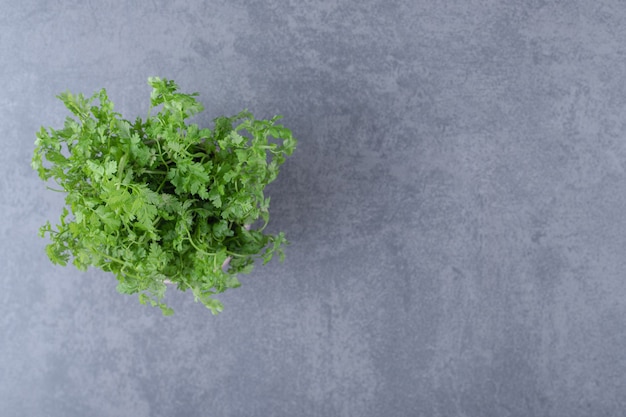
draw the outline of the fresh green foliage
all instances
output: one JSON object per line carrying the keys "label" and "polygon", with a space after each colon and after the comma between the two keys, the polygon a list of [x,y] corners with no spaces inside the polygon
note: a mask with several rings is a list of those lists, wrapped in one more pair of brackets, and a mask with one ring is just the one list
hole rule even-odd
{"label": "fresh green foliage", "polygon": [[[267,120],[257,120],[246,110],[235,116],[214,119],[214,129],[202,128],[186,120],[204,110],[193,94],[182,94],[172,80],[151,77],[148,81],[152,88],[150,111],[145,121],[138,117],[133,124],[116,113],[104,89],[90,98],[65,92],[58,96],[74,116],[67,118],[62,129],[42,129],[38,132],[32,166],[43,180],[54,179],[66,196],[59,224],[54,227],[49,222],[40,229],[40,236],[50,235],[51,243],[45,248],[52,263],[65,265],[71,260],[80,271],[92,266],[114,274],[118,281],[117,289],[120,293],[137,294],[141,303],[160,307],[165,315],[174,313],[163,301],[167,283],[172,283],[181,291],[191,290],[195,298],[216,314],[224,307],[213,295],[240,286],[236,274],[250,272],[255,259],[261,258],[266,264],[275,254],[284,259],[283,245],[287,243],[283,232],[273,235],[262,233],[269,220],[269,200],[263,193],[265,186],[277,177],[280,166],[295,149],[296,143],[290,130],[276,123],[280,116]],[[248,230],[259,218],[263,222],[257,229]],[[150,115],[153,109],[159,109],[156,115]]]}

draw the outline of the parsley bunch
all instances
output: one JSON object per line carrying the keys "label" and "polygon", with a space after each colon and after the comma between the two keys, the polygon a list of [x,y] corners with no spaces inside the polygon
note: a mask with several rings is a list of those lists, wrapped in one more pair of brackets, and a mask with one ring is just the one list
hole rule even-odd
{"label": "parsley bunch", "polygon": [[[287,243],[283,232],[273,235],[263,232],[269,220],[269,200],[263,193],[265,186],[277,177],[280,166],[295,149],[296,143],[290,130],[276,123],[280,116],[267,120],[257,120],[246,110],[232,117],[217,117],[213,130],[186,122],[189,118],[201,112],[204,107],[195,98],[198,94],[181,94],[174,81],[151,76],[148,81],[152,88],[150,110],[145,121],[138,117],[133,124],[116,112],[104,89],[89,98],[67,92],[58,96],[74,117],[67,118],[62,129],[42,128],[37,134],[32,165],[43,180],[54,179],[66,196],[59,224],[54,227],[48,222],[40,228],[40,236],[48,235],[52,242],[46,246],[47,255],[54,264],[66,265],[69,260],[81,271],[93,266],[114,274],[118,280],[117,291],[126,294],[137,294],[141,303],[160,307],[165,315],[174,313],[163,301],[168,282],[183,291],[191,290],[195,298],[216,314],[224,308],[214,295],[239,286],[237,274],[251,272],[255,259],[261,258],[265,264],[276,254],[284,260],[283,245]],[[253,230],[249,227],[261,218],[262,224]],[[149,114],[158,107],[157,115]]]}

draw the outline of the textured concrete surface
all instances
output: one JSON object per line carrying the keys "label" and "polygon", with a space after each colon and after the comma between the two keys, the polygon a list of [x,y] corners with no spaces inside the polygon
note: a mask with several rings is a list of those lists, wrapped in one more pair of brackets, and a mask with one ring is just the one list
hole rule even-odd
{"label": "textured concrete surface", "polygon": [[[576,1],[309,1],[82,1],[2,0],[0,6],[0,350],[0,407],[2,416],[100,417],[195,416],[619,416],[626,410],[626,57],[626,6],[620,0]],[[151,74],[175,79],[185,91],[197,91],[206,107],[205,120],[248,108],[261,117],[281,113],[301,144],[269,191],[273,202],[272,230],[284,230],[291,241],[286,262],[257,268],[240,289],[224,294],[225,311],[215,318],[188,294],[167,294],[177,315],[164,319],[158,310],[139,305],[134,297],[117,295],[113,278],[94,269],[86,273],[50,265],[36,228],[59,213],[63,197],[47,190],[29,166],[36,131],[41,126],[59,126],[66,113],[54,96],[65,90],[89,94],[104,86],[120,112],[131,117],[145,114],[149,92],[146,80]]]}

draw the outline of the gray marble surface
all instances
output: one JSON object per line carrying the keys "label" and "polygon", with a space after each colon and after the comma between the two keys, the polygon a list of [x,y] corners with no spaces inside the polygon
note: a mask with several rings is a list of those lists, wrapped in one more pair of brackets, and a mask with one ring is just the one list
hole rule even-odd
{"label": "gray marble surface", "polygon": [[[626,5],[620,1],[381,1],[377,0],[159,1],[0,1],[0,276],[0,407],[2,416],[100,417],[187,416],[619,416],[626,410],[626,42]],[[167,293],[176,315],[165,319],[157,309],[139,305],[135,297],[116,294],[114,278],[96,270],[85,272],[50,265],[36,228],[59,213],[63,197],[47,190],[29,166],[36,132],[40,126],[60,126],[67,113],[54,95],[66,90],[90,94],[104,86],[120,112],[133,118],[146,113],[149,93],[147,76],[174,78],[184,91],[198,91],[206,109],[203,121],[248,108],[262,118],[280,113],[299,140],[299,147],[268,192],[273,197],[271,230],[283,230],[291,241],[285,264],[271,263],[242,278],[243,286],[221,296],[226,311],[215,318],[187,293]]]}

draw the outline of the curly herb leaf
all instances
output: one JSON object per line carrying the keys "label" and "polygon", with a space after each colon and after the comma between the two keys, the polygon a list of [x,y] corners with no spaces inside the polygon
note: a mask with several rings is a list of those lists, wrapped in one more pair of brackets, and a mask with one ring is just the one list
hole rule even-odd
{"label": "curly herb leaf", "polygon": [[[52,178],[67,195],[59,222],[54,228],[49,222],[40,228],[40,236],[51,238],[45,252],[54,264],[65,265],[71,260],[80,271],[92,266],[114,274],[118,281],[117,290],[125,294],[137,294],[141,303],[160,307],[166,316],[174,313],[163,301],[168,282],[183,291],[191,290],[195,298],[217,315],[224,307],[213,295],[240,286],[236,274],[250,272],[256,258],[268,262],[275,253],[283,260],[284,233],[272,235],[262,233],[269,220],[269,200],[263,193],[265,186],[276,178],[280,166],[294,150],[297,143],[290,130],[276,123],[280,116],[267,120],[256,120],[247,110],[231,117],[217,117],[212,130],[188,123],[186,119],[201,112],[204,106],[196,100],[197,94],[180,93],[174,81],[151,76],[148,81],[152,87],[150,111],[145,121],[138,117],[133,124],[116,112],[104,89],[89,98],[67,92],[57,96],[74,117],[67,117],[62,129],[42,128],[37,134],[32,166],[44,182]],[[257,230],[248,230],[247,226],[260,219],[265,223]]]}

